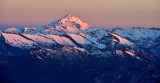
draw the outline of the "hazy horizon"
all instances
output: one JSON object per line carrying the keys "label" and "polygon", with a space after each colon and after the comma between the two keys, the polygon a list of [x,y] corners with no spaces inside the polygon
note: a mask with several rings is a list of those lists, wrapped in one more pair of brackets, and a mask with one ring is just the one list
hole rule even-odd
{"label": "hazy horizon", "polygon": [[115,0],[87,0],[89,1],[81,0],[69,0],[65,1],[61,0],[26,0],[28,1],[20,0],[2,0],[4,1],[0,1],[0,13],[1,11],[0,18],[0,24],[3,25],[25,25],[29,26],[34,25],[38,26],[45,25],[49,23],[62,17],[67,14],[70,14],[79,18],[91,25],[97,26],[114,28],[115,27],[126,27],[124,28],[131,27],[138,27],[136,26],[145,27],[160,27],[160,11],[159,7],[160,1],[156,0],[128,0],[123,0],[119,1]]}

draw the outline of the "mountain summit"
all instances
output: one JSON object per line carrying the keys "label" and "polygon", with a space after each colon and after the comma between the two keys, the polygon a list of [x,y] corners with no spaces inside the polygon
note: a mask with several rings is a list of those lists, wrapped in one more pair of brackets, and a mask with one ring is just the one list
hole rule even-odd
{"label": "mountain summit", "polygon": [[76,32],[81,30],[85,30],[89,28],[91,26],[85,22],[77,17],[75,16],[73,16],[69,14],[67,15],[66,15],[62,18],[58,20],[54,21],[47,25],[45,26],[48,27],[52,28],[53,27],[57,29],[58,30],[62,30],[68,32]]}

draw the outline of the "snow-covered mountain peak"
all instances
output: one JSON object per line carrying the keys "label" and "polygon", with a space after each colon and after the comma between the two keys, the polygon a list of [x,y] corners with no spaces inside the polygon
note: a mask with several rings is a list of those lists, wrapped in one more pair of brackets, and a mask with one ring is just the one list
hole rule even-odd
{"label": "snow-covered mountain peak", "polygon": [[86,27],[90,26],[89,25],[77,17],[75,16],[73,16],[69,14],[67,16],[66,14],[63,18],[59,19],[59,23],[64,24],[64,23],[73,22],[79,24],[81,24],[83,26],[82,24],[86,24]]}
{"label": "snow-covered mountain peak", "polygon": [[60,19],[52,22],[53,23],[48,24],[47,27],[55,27],[59,30],[61,27],[61,31],[63,29],[70,32],[73,32],[81,30],[85,30],[89,28],[91,26],[85,22],[77,17],[75,16],[73,16],[69,14],[70,15],[66,15]]}
{"label": "snow-covered mountain peak", "polygon": [[76,17],[71,15],[71,14],[67,14],[61,19],[71,17]]}
{"label": "snow-covered mountain peak", "polygon": [[36,32],[35,33],[36,28],[34,27],[26,27],[23,29],[23,33],[28,34],[35,34]]}
{"label": "snow-covered mountain peak", "polygon": [[6,32],[15,33],[19,33],[23,32],[19,29],[14,27],[10,28],[7,29],[3,31],[5,31]]}

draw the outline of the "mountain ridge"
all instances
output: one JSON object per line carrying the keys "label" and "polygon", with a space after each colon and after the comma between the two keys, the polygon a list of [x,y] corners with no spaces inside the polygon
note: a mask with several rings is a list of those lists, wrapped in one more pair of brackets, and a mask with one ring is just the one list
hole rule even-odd
{"label": "mountain ridge", "polygon": [[[69,15],[50,23],[50,24],[38,27],[25,27],[21,29],[13,27],[5,30],[0,31],[0,83],[116,83],[140,83],[138,82],[147,83],[159,83],[160,73],[160,29],[152,28],[148,29],[139,27],[131,28],[129,29],[115,28],[111,30],[106,29],[102,29],[98,27],[92,26],[88,24],[76,17],[73,17]],[[79,21],[75,20],[78,19]]]}
{"label": "mountain ridge", "polygon": [[[157,38],[160,37],[160,30],[158,29],[148,29],[137,27],[138,28],[126,29],[116,28],[110,31],[110,30],[105,29],[101,29],[97,27],[92,26],[86,23],[80,19],[74,16],[71,15],[67,15],[62,18],[51,23],[47,25],[35,28],[33,27],[26,27],[22,29],[10,28],[6,30],[0,32],[1,36],[1,43],[2,41],[11,46],[22,49],[27,49],[46,48],[50,48],[58,45],[67,46],[79,49],[87,50],[88,52],[99,51],[103,52],[104,51],[109,51],[109,50],[117,55],[119,55],[119,53],[123,55],[128,54],[132,56],[136,55],[136,53],[141,54],[143,55],[142,50],[151,49],[149,52],[145,51],[149,56],[153,54],[160,53],[158,52],[154,53],[154,51],[158,51],[156,47],[156,49],[152,49],[150,48],[156,45],[159,45]],[[3,46],[3,42],[2,45],[0,46]],[[135,56],[138,57],[140,56]]]}

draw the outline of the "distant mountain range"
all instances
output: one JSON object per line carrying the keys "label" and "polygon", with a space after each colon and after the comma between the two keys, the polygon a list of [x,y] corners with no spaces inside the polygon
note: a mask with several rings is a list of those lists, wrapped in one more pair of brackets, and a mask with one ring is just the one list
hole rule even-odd
{"label": "distant mountain range", "polygon": [[[74,62],[73,57],[77,57],[83,61],[86,57],[92,57],[93,61],[97,61],[91,56],[97,57],[102,59],[105,64],[107,63],[104,61],[109,59],[103,59],[107,57],[111,58],[108,64],[115,63],[116,60],[118,60],[117,64],[124,63],[126,64],[125,66],[121,67],[113,74],[117,75],[116,73],[120,72],[122,76],[116,77],[107,77],[112,75],[104,72],[93,79],[94,78],[88,78],[92,81],[99,83],[112,82],[116,82],[117,80],[121,82],[128,82],[133,83],[141,81],[144,82],[147,78],[148,82],[156,82],[160,77],[160,69],[159,65],[160,59],[160,28],[146,28],[136,27],[128,29],[116,28],[112,30],[103,29],[96,27],[92,26],[88,24],[82,20],[74,16],[70,15],[67,15],[62,18],[46,25],[39,27],[12,28],[10,28],[0,31],[0,56],[7,57],[27,56],[32,57],[36,59],[43,60],[56,58],[57,59],[63,60],[62,56],[66,57]],[[128,75],[125,73],[128,76],[130,76],[130,80],[126,80],[123,76],[123,71],[128,67],[126,65],[133,65],[145,66],[140,63],[147,64],[144,68],[148,69],[148,64],[152,66],[151,69],[158,68],[158,70],[154,70],[155,74],[146,74],[140,75],[136,78],[133,72],[130,74],[134,75]],[[140,79],[145,76],[154,75],[158,77],[146,78]],[[4,63],[2,59],[1,57],[0,60],[1,60],[0,64]],[[127,58],[127,62],[122,62],[126,60]],[[128,69],[125,71],[130,72]],[[99,65],[103,65],[100,62]],[[89,83],[89,81],[83,80],[85,81]],[[134,68],[138,68],[137,66]]]}

